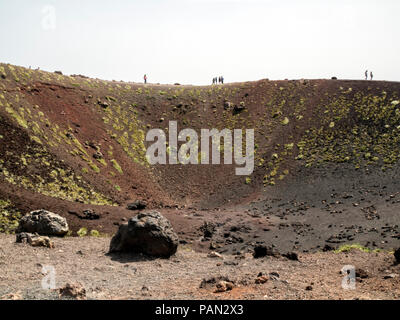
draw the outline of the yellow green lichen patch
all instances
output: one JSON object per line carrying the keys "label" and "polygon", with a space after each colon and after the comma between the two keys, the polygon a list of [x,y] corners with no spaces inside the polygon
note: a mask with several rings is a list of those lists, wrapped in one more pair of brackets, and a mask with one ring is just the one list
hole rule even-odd
{"label": "yellow green lichen patch", "polygon": [[7,151],[7,159],[0,161],[0,175],[5,181],[42,194],[53,197],[71,201],[77,201],[90,204],[113,204],[113,202],[105,196],[95,190],[86,182],[81,177],[76,175],[73,170],[69,168],[63,163],[55,159],[40,145],[21,146],[21,153]]}
{"label": "yellow green lichen patch", "polygon": [[99,173],[100,173],[100,170],[97,165],[92,162],[89,162],[88,164],[89,166],[94,172]]}
{"label": "yellow green lichen patch", "polygon": [[121,167],[118,162],[114,159],[112,159],[111,162],[115,170],[116,170],[121,174],[123,174],[123,171]]}
{"label": "yellow green lichen patch", "polygon": [[0,199],[0,232],[8,233],[12,233],[17,229],[19,220],[22,216],[22,214],[12,205],[11,201],[7,200]]}
{"label": "yellow green lichen patch", "polygon": [[[299,150],[299,157],[304,160],[309,167],[315,163],[330,162],[352,162],[358,169],[361,165],[377,163],[381,158],[385,167],[396,162],[400,159],[400,119],[400,111],[395,104],[388,103],[386,95],[376,96],[356,94],[352,100],[340,100],[346,112],[339,112],[342,105],[333,103],[330,106],[335,106],[329,115],[336,114],[335,119],[345,123],[336,125],[336,123],[329,118],[322,117],[322,123],[329,123],[328,126],[313,127],[306,131],[302,139],[298,144]],[[353,119],[344,116],[348,114],[350,106],[352,106],[354,113]]]}

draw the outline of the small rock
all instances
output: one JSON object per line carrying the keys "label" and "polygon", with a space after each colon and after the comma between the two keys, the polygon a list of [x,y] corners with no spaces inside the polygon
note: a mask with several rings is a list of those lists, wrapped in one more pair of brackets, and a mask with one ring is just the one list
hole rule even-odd
{"label": "small rock", "polygon": [[395,250],[394,254],[395,260],[397,264],[400,264],[400,248],[396,249],[398,250]]}
{"label": "small rock", "polygon": [[67,297],[74,298],[78,300],[82,300],[86,299],[86,289],[79,283],[72,283],[74,284],[67,283],[64,287],[59,289],[59,293],[60,297]]}
{"label": "small rock", "polygon": [[326,252],[335,250],[335,248],[328,244],[325,244],[325,245],[322,250],[324,251],[322,252]]}
{"label": "small rock", "polygon": [[205,238],[211,238],[215,232],[216,228],[216,226],[215,224],[211,222],[205,221],[201,227],[198,229],[203,232],[204,239]]}
{"label": "small rock", "polygon": [[268,274],[270,275],[269,276],[271,280],[279,280],[280,275],[276,272],[272,272]]}
{"label": "small rock", "polygon": [[93,158],[95,159],[99,159],[97,160],[102,159],[104,158],[103,154],[99,151],[97,151],[93,154]]}
{"label": "small rock", "polygon": [[231,102],[227,101],[225,101],[224,104],[224,109],[227,110],[231,108],[232,104]]}
{"label": "small rock", "polygon": [[199,287],[203,289],[207,289],[214,288],[216,285],[217,284],[222,281],[224,282],[228,282],[233,284],[236,283],[228,278],[229,277],[223,276],[218,276],[220,277],[203,278],[203,279],[201,282]]}
{"label": "small rock", "polygon": [[32,237],[30,241],[29,242],[31,246],[35,247],[39,247],[41,246],[49,248],[54,248],[54,244],[50,239],[49,237],[45,236],[41,236],[37,235],[37,236]]}
{"label": "small rock", "polygon": [[12,293],[6,294],[2,296],[1,296],[0,300],[23,300],[23,298],[20,292],[15,292],[17,293]]}
{"label": "small rock", "polygon": [[101,107],[105,108],[105,109],[109,107],[109,104],[106,102],[99,101],[98,103]]}
{"label": "small rock", "polygon": [[127,207],[128,210],[142,210],[146,208],[147,207],[147,203],[145,201],[141,200],[137,200],[133,202],[128,204]]}
{"label": "small rock", "polygon": [[382,278],[386,280],[389,279],[393,279],[397,277],[399,275],[392,273],[387,275],[386,275]]}
{"label": "small rock", "polygon": [[260,275],[262,276],[258,276],[255,280],[255,283],[258,284],[262,284],[266,283],[269,279],[269,277],[267,276]]}
{"label": "small rock", "polygon": [[369,277],[368,273],[364,270],[360,268],[357,268],[356,271],[356,277],[358,278],[365,279]]}
{"label": "small rock", "polygon": [[226,281],[220,281],[216,284],[216,288],[215,293],[219,293],[229,291],[233,289],[234,288],[234,284],[232,282]]}
{"label": "small rock", "polygon": [[50,248],[54,248],[54,244],[50,239],[49,237],[45,236],[40,236],[36,233],[34,234],[24,232],[16,234],[16,242],[19,243],[29,243],[31,246],[36,247],[41,247],[39,246]]}
{"label": "small rock", "polygon": [[239,263],[235,261],[224,261],[225,266],[226,265],[233,266],[237,266]]}
{"label": "small rock", "polygon": [[241,105],[235,105],[233,109],[233,114],[236,115],[240,113],[246,109],[246,108],[244,104],[244,103],[239,104]]}
{"label": "small rock", "polygon": [[268,247],[264,245],[257,245],[256,247],[255,245],[253,256],[255,258],[259,258],[267,256],[270,256],[279,257],[279,253],[275,252],[272,248],[273,247]]}
{"label": "small rock", "polygon": [[314,290],[312,289],[314,288],[310,285],[306,287],[305,290],[308,291]]}
{"label": "small rock", "polygon": [[213,251],[209,253],[208,256],[208,257],[213,258],[218,258],[223,259],[223,256],[220,254],[216,252]]}
{"label": "small rock", "polygon": [[92,220],[96,220],[100,219],[100,215],[93,211],[94,210],[88,209],[83,211],[83,215],[82,219]]}
{"label": "small rock", "polygon": [[285,257],[290,260],[297,261],[299,261],[297,253],[293,252],[289,252],[285,254],[282,255]]}

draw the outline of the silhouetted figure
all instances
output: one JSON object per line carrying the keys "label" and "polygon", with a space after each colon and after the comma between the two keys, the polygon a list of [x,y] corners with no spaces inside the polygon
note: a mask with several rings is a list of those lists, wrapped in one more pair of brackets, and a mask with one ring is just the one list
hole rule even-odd
{"label": "silhouetted figure", "polygon": [[373,80],[373,74],[371,70],[370,75],[370,79]]}
{"label": "silhouetted figure", "polygon": [[221,84],[225,83],[224,82],[224,77],[222,75],[220,78],[221,80]]}
{"label": "silhouetted figure", "polygon": [[368,70],[366,70],[365,73],[365,80],[368,80]]}
{"label": "silhouetted figure", "polygon": [[146,85],[147,81],[147,75],[145,73],[144,78],[144,82]]}

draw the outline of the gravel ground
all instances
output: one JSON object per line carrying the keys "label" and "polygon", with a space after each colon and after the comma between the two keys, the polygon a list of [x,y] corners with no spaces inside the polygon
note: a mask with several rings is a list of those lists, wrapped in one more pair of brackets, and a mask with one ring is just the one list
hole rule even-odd
{"label": "gravel ground", "polygon": [[[54,239],[55,245],[54,249],[32,247],[26,244],[16,244],[14,235],[0,235],[0,298],[5,299],[60,299],[57,289],[68,283],[80,283],[86,290],[86,299],[400,299],[400,265],[394,265],[394,256],[389,253],[367,253],[356,250],[346,253],[323,252],[299,254],[299,261],[294,261],[284,258],[267,257],[255,260],[249,253],[241,256],[226,255],[221,258],[211,258],[207,254],[195,252],[189,247],[180,247],[176,255],[167,260],[163,259],[149,259],[140,255],[107,255],[110,239],[93,237]],[[364,272],[364,279],[357,278],[355,290],[344,290],[341,285],[343,276],[340,272],[344,265],[353,265]],[[214,283],[200,289],[201,280],[219,276],[226,277],[236,285],[231,291],[216,293]],[[41,287],[42,280],[45,276],[42,271],[43,266],[53,266],[55,270],[56,290],[46,290]],[[273,272],[279,275],[269,276],[269,280],[263,284],[254,284],[259,274],[268,275]]]}

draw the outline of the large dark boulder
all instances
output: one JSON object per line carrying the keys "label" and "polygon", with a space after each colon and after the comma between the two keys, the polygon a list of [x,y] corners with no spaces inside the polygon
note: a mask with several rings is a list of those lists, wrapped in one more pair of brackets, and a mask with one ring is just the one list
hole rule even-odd
{"label": "large dark boulder", "polygon": [[20,219],[18,228],[17,229],[17,233],[23,232],[34,233],[38,233],[39,235],[52,236],[63,236],[68,233],[69,229],[66,219],[54,213],[44,210],[37,210],[29,213]]}
{"label": "large dark boulder", "polygon": [[156,210],[151,212],[144,212],[132,218],[126,223],[121,225],[118,231],[111,241],[109,253],[120,252],[128,252],[141,253],[152,256],[168,258],[177,251],[178,241],[178,237],[174,231],[169,221],[158,212]]}

